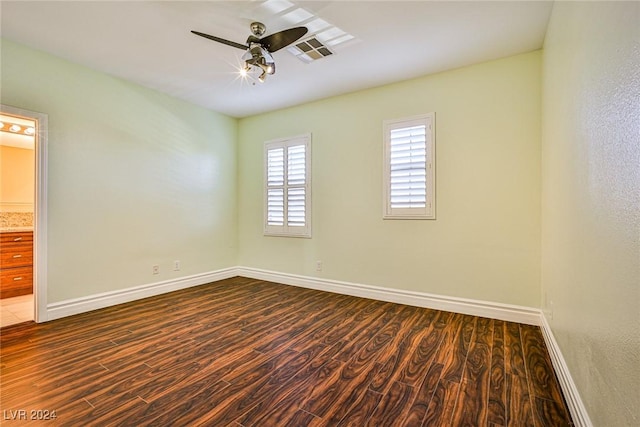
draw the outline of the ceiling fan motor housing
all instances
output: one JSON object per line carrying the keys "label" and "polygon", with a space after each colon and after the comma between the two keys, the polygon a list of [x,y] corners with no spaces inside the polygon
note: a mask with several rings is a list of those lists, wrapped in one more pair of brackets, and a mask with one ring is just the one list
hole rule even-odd
{"label": "ceiling fan motor housing", "polygon": [[251,31],[253,35],[257,37],[261,37],[266,31],[266,27],[263,23],[259,22],[252,22],[250,26]]}

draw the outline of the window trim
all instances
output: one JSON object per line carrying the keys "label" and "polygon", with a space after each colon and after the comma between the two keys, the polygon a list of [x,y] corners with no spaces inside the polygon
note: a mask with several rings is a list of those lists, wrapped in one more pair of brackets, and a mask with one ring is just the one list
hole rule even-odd
{"label": "window trim", "polygon": [[[264,236],[307,238],[312,238],[311,216],[312,208],[312,198],[311,183],[312,179],[311,166],[311,144],[312,140],[311,133],[307,133],[300,135],[271,140],[264,142],[263,155],[263,232]],[[305,145],[305,226],[287,226],[287,192],[289,187],[287,181],[287,168],[288,164],[287,148],[291,146]],[[284,160],[285,168],[284,172],[285,182],[283,188],[285,189],[283,197],[285,202],[284,223],[282,226],[268,225],[268,150],[283,147],[285,150],[285,156]],[[292,188],[301,188],[298,186],[292,186]]]}
{"label": "window trim", "polygon": [[[436,219],[436,191],[435,178],[436,159],[435,120],[435,112],[403,118],[387,120],[383,120],[383,219]],[[400,128],[414,126],[424,124],[426,128],[426,154],[427,158],[426,171],[426,208],[408,208],[400,209],[391,207],[390,198],[391,189],[390,146],[390,142],[391,131]]]}

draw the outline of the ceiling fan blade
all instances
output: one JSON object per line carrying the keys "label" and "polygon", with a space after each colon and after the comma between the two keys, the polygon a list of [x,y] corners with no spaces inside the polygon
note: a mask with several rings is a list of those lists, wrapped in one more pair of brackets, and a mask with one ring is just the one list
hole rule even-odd
{"label": "ceiling fan blade", "polygon": [[295,27],[275,33],[260,39],[259,43],[270,52],[274,52],[289,45],[304,36],[309,30],[305,27]]}
{"label": "ceiling fan blade", "polygon": [[244,50],[248,50],[249,46],[224,39],[218,37],[195,31],[192,30],[191,32],[196,35],[215,41],[229,46]]}

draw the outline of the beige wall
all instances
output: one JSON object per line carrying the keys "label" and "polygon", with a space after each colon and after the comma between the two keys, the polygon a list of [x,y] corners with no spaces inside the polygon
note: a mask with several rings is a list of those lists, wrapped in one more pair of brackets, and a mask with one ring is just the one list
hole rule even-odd
{"label": "beige wall", "polygon": [[594,424],[598,426],[640,426],[640,2],[555,2],[544,48],[542,170],[542,284],[548,320]]}
{"label": "beige wall", "polygon": [[[539,306],[540,233],[540,51],[329,99],[241,120],[239,130],[238,212],[239,226],[239,265],[387,287],[530,306]],[[436,113],[436,152],[437,220],[382,220],[382,123],[384,119],[400,118],[428,112]],[[263,213],[263,142],[277,138],[297,135],[312,132],[313,208],[312,217],[313,239],[263,237],[262,227]],[[323,261],[323,272],[316,272],[316,260]]]}
{"label": "beige wall", "polygon": [[33,211],[35,177],[35,171],[34,150],[1,145],[0,146],[0,211],[12,211],[16,210],[25,211],[24,207],[30,207],[30,211]]}
{"label": "beige wall", "polygon": [[[237,120],[230,118],[2,39],[1,54],[1,98],[3,104],[48,114],[48,299],[50,303],[231,267],[236,264],[236,154]],[[182,271],[173,271],[173,260],[181,260]],[[152,267],[160,264],[160,274],[152,276]]]}

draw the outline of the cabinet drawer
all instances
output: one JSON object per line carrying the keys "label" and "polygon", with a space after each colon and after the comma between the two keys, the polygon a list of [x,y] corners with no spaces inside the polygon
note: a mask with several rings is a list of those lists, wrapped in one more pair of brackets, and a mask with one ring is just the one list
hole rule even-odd
{"label": "cabinet drawer", "polygon": [[33,272],[32,267],[20,267],[0,271],[0,298],[5,298],[33,293],[32,292],[33,286]]}
{"label": "cabinet drawer", "polygon": [[31,266],[33,263],[33,247],[30,245],[22,245],[8,250],[3,250],[0,254],[0,267],[1,269],[25,266]]}
{"label": "cabinet drawer", "polygon": [[30,232],[8,232],[0,233],[0,248],[3,252],[16,245],[28,244],[31,245],[33,244],[33,232],[29,231]]}

